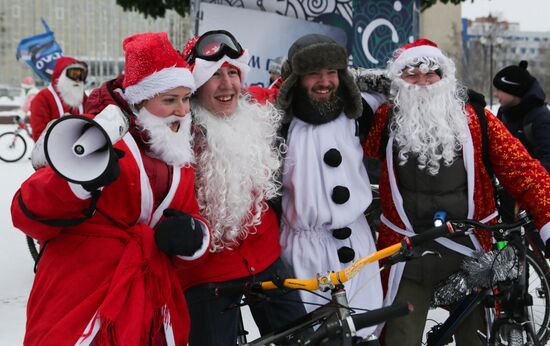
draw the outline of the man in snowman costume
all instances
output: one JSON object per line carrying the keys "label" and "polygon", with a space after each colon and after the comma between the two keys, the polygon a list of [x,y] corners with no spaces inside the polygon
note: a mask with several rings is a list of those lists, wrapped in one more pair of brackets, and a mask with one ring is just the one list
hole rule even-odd
{"label": "man in snowman costume", "polygon": [[[281,231],[282,258],[293,268],[296,277],[305,279],[329,271],[338,271],[350,265],[353,261],[376,251],[375,244],[370,228],[363,214],[372,201],[370,182],[364,165],[361,141],[370,126],[373,113],[383,99],[377,94],[361,94],[347,66],[348,56],[346,50],[329,37],[317,34],[311,34],[302,37],[293,43],[288,52],[288,59],[282,67],[283,81],[277,99],[277,106],[284,112],[283,123],[283,132],[288,148],[284,162]],[[345,284],[350,306],[365,309],[376,309],[382,306],[382,291],[377,262],[364,267],[353,279]],[[330,292],[321,293],[326,299],[301,290],[302,299],[308,312],[330,299]],[[365,335],[372,333],[372,328],[363,330],[360,334]]]}

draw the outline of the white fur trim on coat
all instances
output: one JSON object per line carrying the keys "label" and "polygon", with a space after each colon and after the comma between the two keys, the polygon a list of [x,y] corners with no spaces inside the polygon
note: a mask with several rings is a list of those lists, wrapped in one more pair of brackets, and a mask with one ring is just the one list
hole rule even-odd
{"label": "white fur trim on coat", "polygon": [[189,88],[194,92],[196,90],[194,78],[189,69],[183,68],[172,67],[163,69],[144,78],[136,84],[126,87],[124,92],[125,98],[130,104],[137,104],[143,101],[151,98],[161,93],[181,86]]}
{"label": "white fur trim on coat", "polygon": [[424,45],[424,46],[413,47],[405,50],[395,59],[394,63],[404,67],[408,64],[407,63],[417,58],[423,57],[434,58],[441,59],[439,60],[447,59],[443,54],[439,48],[431,46]]}

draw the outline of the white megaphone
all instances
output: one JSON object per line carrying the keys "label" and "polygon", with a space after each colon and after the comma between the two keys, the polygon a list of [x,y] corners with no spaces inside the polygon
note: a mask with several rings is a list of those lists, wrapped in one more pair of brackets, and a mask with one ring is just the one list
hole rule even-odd
{"label": "white megaphone", "polygon": [[34,167],[40,166],[40,162],[49,164],[56,173],[66,180],[74,183],[81,184],[92,181],[104,173],[110,161],[112,153],[112,145],[122,138],[129,131],[129,121],[120,108],[114,105],[110,105],[93,118],[77,115],[64,116],[51,123],[38,140],[31,158]]}

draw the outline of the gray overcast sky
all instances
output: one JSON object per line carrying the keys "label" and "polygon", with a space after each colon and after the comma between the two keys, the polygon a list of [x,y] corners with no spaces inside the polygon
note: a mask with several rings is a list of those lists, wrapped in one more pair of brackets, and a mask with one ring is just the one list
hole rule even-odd
{"label": "gray overcast sky", "polygon": [[550,0],[476,0],[472,3],[468,0],[462,3],[462,17],[473,19],[476,17],[486,16],[490,13],[499,17],[499,18],[513,22],[519,22],[521,30],[526,31],[550,31]]}

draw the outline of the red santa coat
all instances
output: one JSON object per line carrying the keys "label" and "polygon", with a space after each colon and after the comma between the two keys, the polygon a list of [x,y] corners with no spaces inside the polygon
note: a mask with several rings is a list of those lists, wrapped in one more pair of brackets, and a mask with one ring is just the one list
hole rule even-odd
{"label": "red santa coat", "polygon": [[[37,141],[46,126],[50,121],[58,118],[64,114],[71,114],[75,115],[84,113],[82,105],[77,108],[69,107],[63,100],[56,86],[60,75],[66,67],[79,62],[75,59],[67,57],[61,57],[56,63],[52,77],[52,82],[48,87],[41,90],[32,100],[30,107],[31,116],[30,119],[33,140]],[[82,104],[86,103],[87,95],[84,96]]]}
{"label": "red santa coat", "polygon": [[253,228],[245,239],[240,241],[240,246],[232,250],[225,249],[222,251],[209,254],[207,259],[199,262],[195,265],[189,266],[180,272],[181,283],[184,289],[205,283],[214,282],[222,282],[230,280],[250,276],[262,272],[274,262],[280,255],[281,249],[279,241],[279,230],[278,219],[273,209],[270,206],[267,211],[262,214],[261,224]]}
{"label": "red santa coat", "polygon": [[[47,244],[40,262],[27,307],[26,345],[73,345],[93,339],[100,344],[149,345],[151,325],[163,328],[168,344],[186,345],[189,323],[183,295],[171,260],[155,246],[153,228],[162,217],[162,211],[167,208],[174,208],[188,213],[200,219],[194,191],[194,172],[192,168],[174,168],[172,182],[167,195],[157,209],[153,210],[153,195],[139,148],[131,135],[127,135],[114,146],[125,151],[127,155],[120,160],[121,175],[115,182],[104,188],[93,217],[80,225],[64,228],[47,226],[26,216],[17,200],[21,197],[30,212],[40,219],[56,219],[79,218],[90,203],[89,194],[78,185],[70,184],[60,178],[48,167],[39,170],[23,183],[12,202],[12,217],[14,225],[30,236]],[[182,257],[178,262],[198,261],[206,255],[209,242],[209,235],[206,231],[203,246],[191,257]]]}
{"label": "red santa coat", "polygon": [[[489,142],[488,148],[490,160],[495,174],[505,189],[529,211],[534,218],[536,226],[541,229],[544,225],[546,229],[550,220],[550,177],[538,161],[532,158],[518,140],[510,134],[502,123],[490,112],[486,109],[487,127]],[[470,136],[462,151],[467,173],[468,187],[468,217],[477,220],[494,221],[497,215],[492,183],[483,162],[481,129],[478,117],[471,106],[467,104],[467,108]],[[382,214],[377,247],[381,249],[401,241],[404,235],[412,234],[410,225],[405,214],[393,167],[392,138],[390,134],[380,178],[380,190]],[[378,109],[373,126],[363,146],[366,156],[380,158],[381,138],[387,126],[391,112],[391,104],[385,104]],[[390,274],[387,270],[382,273],[384,288],[390,287],[384,303],[389,305],[393,300],[404,265],[392,267]],[[491,245],[491,237],[489,231],[475,230],[476,237],[471,240],[479,247],[488,250]]]}

